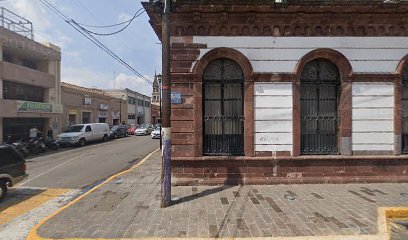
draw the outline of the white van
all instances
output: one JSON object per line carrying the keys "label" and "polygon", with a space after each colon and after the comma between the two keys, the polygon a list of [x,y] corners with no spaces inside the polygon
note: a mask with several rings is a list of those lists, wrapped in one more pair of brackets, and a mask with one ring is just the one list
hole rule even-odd
{"label": "white van", "polygon": [[77,145],[84,146],[87,142],[94,141],[99,141],[97,140],[107,141],[109,137],[110,131],[109,125],[105,123],[92,123],[88,124],[81,124],[71,125],[65,132],[58,135],[58,143],[61,145],[74,145],[79,144]]}

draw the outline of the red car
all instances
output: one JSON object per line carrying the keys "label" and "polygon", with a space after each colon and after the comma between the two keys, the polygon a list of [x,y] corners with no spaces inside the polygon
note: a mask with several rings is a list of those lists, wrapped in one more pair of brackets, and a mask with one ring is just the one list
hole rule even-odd
{"label": "red car", "polygon": [[128,134],[130,135],[134,135],[136,130],[139,126],[138,124],[131,124],[129,128],[128,129]]}

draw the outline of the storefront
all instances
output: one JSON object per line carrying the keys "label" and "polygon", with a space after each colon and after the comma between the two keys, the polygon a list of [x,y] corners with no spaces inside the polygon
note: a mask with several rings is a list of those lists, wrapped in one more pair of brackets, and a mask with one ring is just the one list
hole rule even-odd
{"label": "storefront", "polygon": [[[407,127],[406,80],[408,64],[408,20],[404,16],[408,9],[407,1],[396,4],[368,1],[341,1],[304,3],[300,1],[237,1],[232,9],[230,1],[196,1],[180,0],[172,3],[171,24],[171,93],[181,95],[181,100],[173,103],[171,111],[172,167],[173,184],[299,183],[408,181],[408,157],[404,154],[408,148],[406,138]],[[153,3],[143,3],[154,29],[161,38],[161,17]]]}
{"label": "storefront", "polygon": [[27,140],[29,135],[29,129],[34,127],[43,133],[47,131],[48,128],[51,128],[55,130],[58,130],[60,126],[60,115],[62,112],[62,106],[57,104],[44,103],[40,102],[22,101],[21,100],[13,101],[3,100],[4,103],[9,103],[2,105],[7,109],[15,108],[14,113],[10,114],[4,114],[5,118],[2,118],[2,130],[3,134],[2,138],[3,140],[10,136],[13,141],[21,139],[23,140]]}
{"label": "storefront", "polygon": [[48,120],[47,118],[3,118],[3,132],[5,139],[9,136],[14,140],[20,140],[18,139],[27,140],[29,137],[29,129],[36,127],[40,132],[46,132],[47,128]]}
{"label": "storefront", "polygon": [[77,110],[68,109],[67,113],[68,115],[68,126],[73,125],[78,123],[78,121],[79,111]]}
{"label": "storefront", "polygon": [[63,124],[63,129],[66,129],[70,125],[88,123],[107,123],[110,125],[115,124],[119,124],[119,113],[121,109],[120,104],[122,104],[120,100],[116,98],[106,94],[103,90],[90,88],[86,88],[66,83],[62,83],[62,102],[64,103]]}

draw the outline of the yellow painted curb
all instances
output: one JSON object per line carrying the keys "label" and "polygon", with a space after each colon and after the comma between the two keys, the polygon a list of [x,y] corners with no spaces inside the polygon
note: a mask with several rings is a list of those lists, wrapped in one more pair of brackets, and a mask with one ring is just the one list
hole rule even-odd
{"label": "yellow painted curb", "polygon": [[379,215],[378,224],[378,233],[387,237],[383,239],[390,239],[391,228],[391,224],[390,223],[393,217],[394,218],[407,218],[408,216],[408,207],[390,207],[386,208],[379,208],[378,215]]}
{"label": "yellow painted curb", "polygon": [[49,216],[42,220],[31,229],[26,239],[29,240],[52,240],[48,238],[43,238],[38,235],[37,231],[42,225],[53,217],[67,208],[71,206],[85,197],[106,183],[119,176],[129,172],[133,170],[141,165],[153,154],[159,150],[157,149],[155,150],[149,154],[137,164],[126,170],[110,177],[104,181],[100,184],[94,187],[90,190],[76,199],[72,201]]}
{"label": "yellow painted curb", "polygon": [[1,208],[0,209],[0,225],[4,224],[12,220],[17,217],[22,215],[50,200],[63,194],[69,191],[71,189],[44,189],[44,191],[36,195],[28,196],[25,200],[23,197],[22,201],[15,204],[15,202],[12,202]]}
{"label": "yellow painted curb", "polygon": [[[134,239],[143,240],[155,240],[159,239],[174,240],[187,240],[191,239],[198,240],[208,240],[212,239],[223,240],[295,240],[386,240],[390,239],[387,222],[389,218],[405,216],[408,216],[408,208],[404,207],[396,208],[387,208],[381,207],[378,208],[377,231],[377,235],[340,235],[318,236],[307,236],[285,237],[260,237],[238,238],[231,237],[221,238],[165,238],[154,237],[132,238],[111,238],[107,239],[103,238],[66,238],[63,240],[136,240]],[[54,239],[40,237],[37,233],[37,230],[46,222],[56,215],[88,195],[93,192],[101,186],[115,178],[121,175],[129,172],[143,164],[151,155],[158,151],[158,149],[148,155],[140,162],[127,170],[112,176],[90,190],[65,206],[61,208],[40,222],[35,226],[31,230],[27,237],[27,240],[56,240]]]}

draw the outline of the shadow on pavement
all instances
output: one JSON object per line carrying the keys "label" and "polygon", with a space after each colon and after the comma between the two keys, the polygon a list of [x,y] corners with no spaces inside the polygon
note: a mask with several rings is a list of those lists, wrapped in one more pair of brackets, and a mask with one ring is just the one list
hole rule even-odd
{"label": "shadow on pavement", "polygon": [[176,200],[172,200],[171,205],[176,205],[182,203],[187,202],[203,197],[220,192],[233,187],[235,186],[231,185],[223,185],[215,188],[203,190],[202,192],[198,193],[188,196],[182,197]]}

